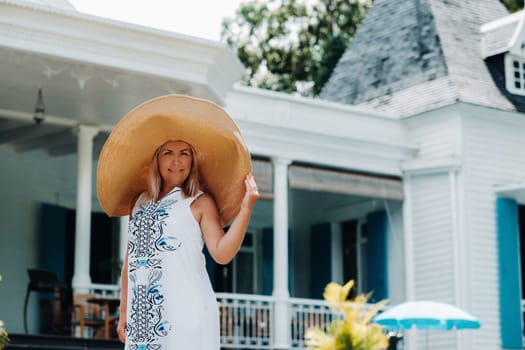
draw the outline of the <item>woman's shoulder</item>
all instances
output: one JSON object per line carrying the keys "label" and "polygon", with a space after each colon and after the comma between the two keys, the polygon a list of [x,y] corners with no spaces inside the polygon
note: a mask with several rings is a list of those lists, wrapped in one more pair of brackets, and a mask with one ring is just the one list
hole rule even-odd
{"label": "woman's shoulder", "polygon": [[212,196],[205,192],[201,191],[200,191],[193,197],[192,198],[192,206],[201,207],[211,205],[215,205],[215,203]]}
{"label": "woman's shoulder", "polygon": [[204,192],[200,192],[194,199],[191,204],[191,210],[195,218],[199,223],[203,216],[209,217],[209,215],[217,215],[218,211],[214,200],[212,196]]}

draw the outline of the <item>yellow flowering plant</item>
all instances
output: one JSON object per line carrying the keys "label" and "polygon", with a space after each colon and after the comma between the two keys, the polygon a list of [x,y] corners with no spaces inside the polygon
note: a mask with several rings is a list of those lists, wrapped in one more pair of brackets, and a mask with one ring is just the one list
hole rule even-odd
{"label": "yellow flowering plant", "polygon": [[325,300],[334,314],[344,316],[340,319],[337,319],[328,324],[325,330],[318,327],[310,328],[305,332],[305,339],[307,348],[311,350],[382,350],[387,349],[389,342],[387,337],[382,327],[370,322],[376,313],[387,304],[387,299],[374,304],[368,309],[367,303],[372,293],[359,295],[351,300],[347,300],[350,291],[354,285],[354,281],[350,280],[344,286],[333,282],[329,283],[325,288],[323,296]]}
{"label": "yellow flowering plant", "polygon": [[[3,350],[10,340],[6,331],[5,332],[3,321],[0,320],[0,350]],[[2,277],[0,274],[0,282],[2,281]]]}
{"label": "yellow flowering plant", "polygon": [[7,333],[1,325],[0,326],[0,350],[3,350],[10,340]]}

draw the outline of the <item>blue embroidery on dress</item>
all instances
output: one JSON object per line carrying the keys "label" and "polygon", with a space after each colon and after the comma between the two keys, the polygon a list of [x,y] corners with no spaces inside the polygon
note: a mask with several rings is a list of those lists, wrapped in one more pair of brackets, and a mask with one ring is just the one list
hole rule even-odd
{"label": "blue embroidery on dress", "polygon": [[[165,299],[160,282],[162,276],[160,252],[175,251],[183,245],[175,236],[165,234],[164,229],[166,225],[165,220],[169,215],[167,210],[178,201],[167,198],[159,202],[154,202],[141,206],[131,219],[129,224],[130,238],[128,246],[129,272],[131,295],[130,321],[127,325],[126,330],[130,350],[161,350],[162,346],[158,342],[159,338],[167,335],[171,328],[169,321],[165,319],[163,314]],[[147,284],[137,282],[137,273],[141,270],[147,274]]]}

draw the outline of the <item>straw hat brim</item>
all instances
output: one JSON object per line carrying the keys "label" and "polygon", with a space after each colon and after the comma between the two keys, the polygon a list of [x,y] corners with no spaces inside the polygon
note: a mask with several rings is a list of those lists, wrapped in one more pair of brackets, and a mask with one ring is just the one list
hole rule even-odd
{"label": "straw hat brim", "polygon": [[211,195],[216,202],[222,225],[226,225],[238,212],[245,192],[244,178],[251,170],[250,154],[238,127],[230,116],[219,106],[209,101],[188,96],[176,95],[167,95],[150,100],[136,107],[120,120],[110,134],[103,147],[99,158],[97,172],[97,195],[103,210],[110,216],[127,216],[139,195],[147,189],[147,175],[153,160],[155,150],[167,141],[183,140],[195,148],[199,174],[202,190]]}

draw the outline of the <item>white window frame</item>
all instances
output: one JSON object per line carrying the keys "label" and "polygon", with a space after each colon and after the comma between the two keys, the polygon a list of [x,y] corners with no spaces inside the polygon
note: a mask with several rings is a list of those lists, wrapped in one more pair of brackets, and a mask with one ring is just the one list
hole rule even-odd
{"label": "white window frame", "polygon": [[[510,93],[518,95],[525,96],[525,58],[520,57],[513,55],[509,53],[505,53],[505,74],[506,88]],[[520,77],[515,76],[516,71],[516,67],[514,65],[515,62],[519,62],[518,63],[517,71]],[[516,87],[516,83],[519,78],[520,87]]]}
{"label": "white window frame", "polygon": [[[368,242],[368,238],[363,236],[363,226],[367,225],[367,221],[366,218],[358,218],[356,225],[356,261],[352,263],[356,264],[356,272],[357,274],[354,288],[357,294],[368,293],[366,280],[365,282],[362,277],[368,275],[367,267],[364,260],[363,253],[366,250]],[[333,260],[332,275],[338,277],[342,284],[348,282],[343,275],[343,267],[344,261],[342,249],[345,249],[342,245],[342,234],[341,226],[343,222],[338,222],[339,229],[336,233],[338,236],[336,241],[332,243],[332,255],[336,254],[335,251],[338,251],[334,258],[338,260]],[[334,269],[335,264],[339,265]]]}
{"label": "white window frame", "polygon": [[[252,290],[255,294],[259,293],[260,285],[259,279],[261,278],[259,271],[260,257],[260,244],[259,239],[261,235],[256,232],[252,231],[247,231],[246,234],[251,236],[252,246],[248,247],[243,245],[240,247],[239,252],[251,254],[253,261],[252,271],[253,281]],[[238,262],[235,257],[232,261],[232,290],[234,294],[238,292],[237,280],[242,276],[238,276]]]}

